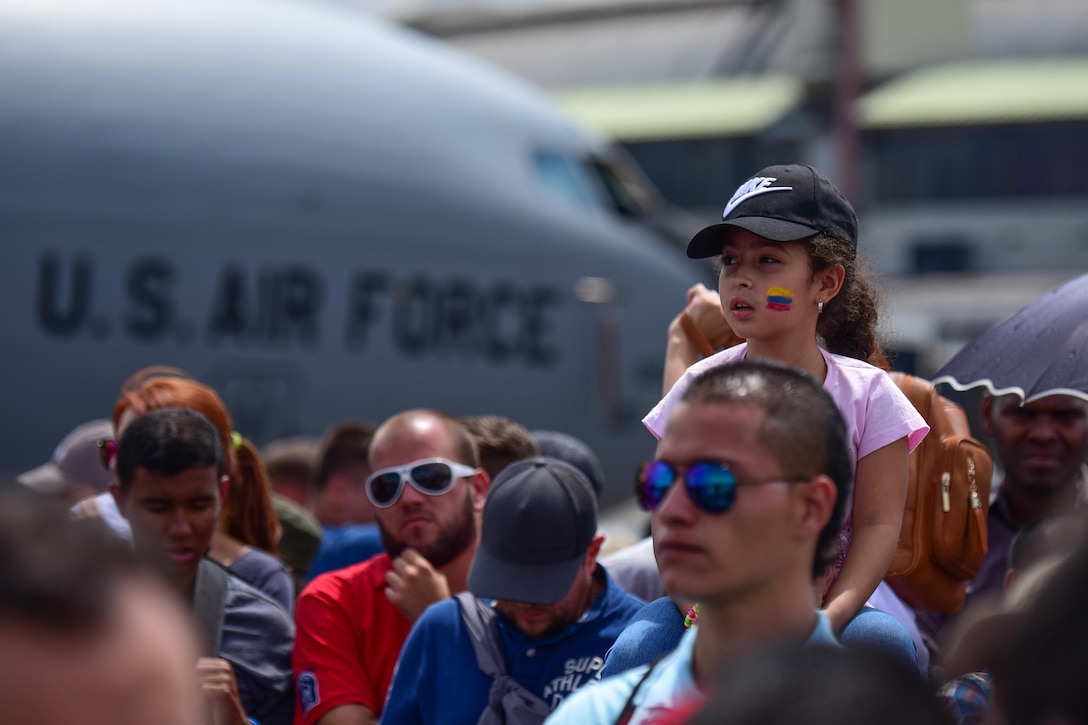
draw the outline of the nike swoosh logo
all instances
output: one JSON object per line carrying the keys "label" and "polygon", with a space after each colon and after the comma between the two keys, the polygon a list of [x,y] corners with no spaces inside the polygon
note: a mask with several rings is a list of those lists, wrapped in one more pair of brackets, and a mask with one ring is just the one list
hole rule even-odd
{"label": "nike swoosh logo", "polygon": [[747,200],[756,196],[768,193],[782,191],[791,191],[793,187],[764,187],[754,189],[730,200],[723,213],[723,220],[727,218],[740,204]]}

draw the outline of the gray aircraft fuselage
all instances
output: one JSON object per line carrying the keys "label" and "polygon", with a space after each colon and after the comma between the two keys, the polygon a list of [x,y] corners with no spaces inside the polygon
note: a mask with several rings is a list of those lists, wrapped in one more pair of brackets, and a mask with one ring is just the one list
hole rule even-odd
{"label": "gray aircraft fuselage", "polygon": [[0,237],[6,258],[0,269],[4,339],[0,469],[7,477],[43,462],[62,435],[81,421],[109,415],[123,379],[146,364],[176,365],[215,387],[228,403],[240,431],[261,443],[287,434],[317,434],[339,418],[381,419],[401,409],[423,405],[456,414],[498,413],[531,427],[562,430],[585,439],[600,453],[609,477],[608,502],[627,495],[635,464],[653,453],[653,440],[637,421],[658,399],[665,329],[700,270],[641,222],[613,212],[587,161],[612,152],[565,119],[540,92],[420,36],[346,9],[279,0],[108,0],[102,3],[17,1],[0,5]]}

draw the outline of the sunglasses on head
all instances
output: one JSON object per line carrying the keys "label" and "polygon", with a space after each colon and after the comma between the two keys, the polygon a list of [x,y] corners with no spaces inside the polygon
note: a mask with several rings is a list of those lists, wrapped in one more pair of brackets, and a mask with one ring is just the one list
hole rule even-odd
{"label": "sunglasses on head", "polygon": [[440,495],[448,491],[456,479],[474,475],[478,469],[439,458],[431,458],[412,462],[402,466],[386,468],[373,472],[366,480],[366,492],[369,499],[375,507],[384,508],[391,506],[400,498],[405,481],[421,493],[434,496]]}
{"label": "sunglasses on head", "polygon": [[697,507],[709,513],[719,514],[729,510],[734,504],[737,487],[741,485],[759,485],[775,483],[795,483],[808,480],[808,477],[778,478],[753,481],[739,481],[727,464],[714,461],[698,461],[682,468],[663,460],[653,460],[642,465],[638,472],[636,483],[636,493],[639,505],[645,510],[652,511],[659,506],[675,482],[682,477],[687,494]]}
{"label": "sunglasses on head", "polygon": [[118,444],[114,439],[98,439],[96,443],[98,450],[99,458],[102,465],[107,471],[110,470],[110,466],[111,462],[116,456]]}

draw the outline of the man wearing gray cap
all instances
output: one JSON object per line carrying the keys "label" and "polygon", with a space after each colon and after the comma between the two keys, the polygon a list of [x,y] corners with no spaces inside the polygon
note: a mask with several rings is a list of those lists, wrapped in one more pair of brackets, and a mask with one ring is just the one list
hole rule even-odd
{"label": "man wearing gray cap", "polygon": [[[604,537],[597,533],[597,503],[592,487],[581,471],[557,459],[538,457],[511,463],[493,482],[484,509],[481,541],[467,581],[472,594],[434,604],[417,621],[400,655],[382,719],[382,723],[478,723],[484,715],[487,722],[539,722],[572,691],[598,678],[605,653],[630,618],[643,603],[617,587],[595,560]],[[490,658],[476,652],[493,644]]]}
{"label": "man wearing gray cap", "polygon": [[84,498],[105,492],[112,481],[112,474],[102,465],[98,441],[113,439],[113,429],[110,420],[100,419],[81,424],[66,435],[56,447],[50,461],[16,477],[17,482],[39,493],[54,499],[64,506],[68,506]]}

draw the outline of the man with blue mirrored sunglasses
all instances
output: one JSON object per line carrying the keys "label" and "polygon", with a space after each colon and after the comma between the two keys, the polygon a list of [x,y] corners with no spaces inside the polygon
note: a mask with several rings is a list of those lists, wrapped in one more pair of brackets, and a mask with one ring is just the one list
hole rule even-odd
{"label": "man with blue mirrored sunglasses", "polygon": [[385,551],[363,563],[319,576],[303,592],[296,605],[297,636],[293,664],[297,696],[296,725],[358,725],[376,723],[381,716],[398,654],[414,622],[429,605],[465,590],[468,572],[477,549],[483,506],[491,480],[481,468],[475,440],[458,420],[433,410],[410,410],[393,416],[376,429],[367,455],[371,472],[365,490],[373,506]]}
{"label": "man with blue mirrored sunglasses", "polygon": [[852,464],[843,421],[834,400],[813,379],[800,370],[764,361],[745,361],[708,370],[694,381],[670,416],[654,460],[640,468],[636,489],[641,505],[653,511],[653,542],[664,589],[672,599],[698,602],[697,623],[684,634],[677,649],[654,665],[637,667],[570,696],[547,722],[644,724],[670,710],[694,706],[714,690],[717,674],[768,643],[793,641],[838,646],[826,617],[818,609],[813,580],[826,570],[851,482]]}

